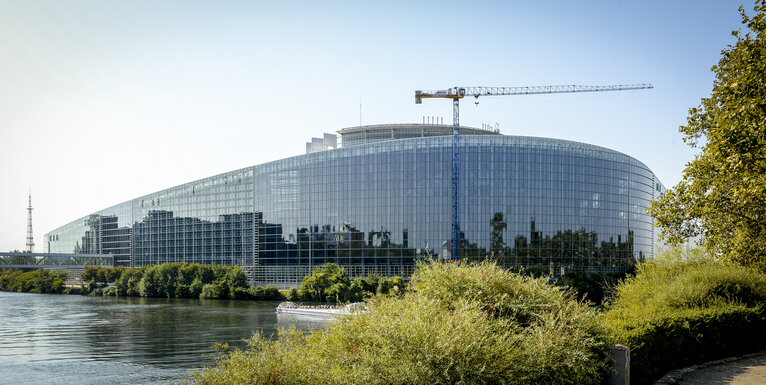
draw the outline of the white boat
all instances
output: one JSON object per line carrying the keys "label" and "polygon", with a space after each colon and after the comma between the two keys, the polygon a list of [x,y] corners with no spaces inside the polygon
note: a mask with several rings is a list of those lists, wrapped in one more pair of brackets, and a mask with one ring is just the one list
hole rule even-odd
{"label": "white boat", "polygon": [[366,306],[365,304],[360,302],[348,304],[342,307],[326,305],[316,306],[311,306],[299,305],[293,302],[283,302],[278,305],[276,312],[281,313],[306,315],[325,316],[332,316],[350,314],[355,314],[364,310]]}

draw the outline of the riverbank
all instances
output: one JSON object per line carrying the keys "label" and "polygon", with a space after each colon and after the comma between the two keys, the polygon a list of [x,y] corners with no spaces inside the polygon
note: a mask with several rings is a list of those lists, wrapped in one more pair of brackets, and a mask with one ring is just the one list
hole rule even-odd
{"label": "riverbank", "polygon": [[83,284],[79,288],[65,285],[67,278],[66,273],[39,269],[29,271],[17,269],[0,269],[0,291],[42,293],[80,294],[98,296],[222,299],[279,301],[286,298],[276,287],[250,287],[246,276],[239,266],[206,265],[182,263],[164,263],[166,264],[132,268],[121,266],[110,268],[92,266],[86,267],[81,274]]}

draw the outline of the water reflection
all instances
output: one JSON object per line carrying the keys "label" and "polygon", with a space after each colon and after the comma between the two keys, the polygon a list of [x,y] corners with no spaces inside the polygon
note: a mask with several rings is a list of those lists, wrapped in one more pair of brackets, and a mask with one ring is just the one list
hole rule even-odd
{"label": "water reflection", "polygon": [[164,383],[184,377],[191,369],[213,364],[212,347],[215,343],[228,343],[232,346],[244,346],[247,338],[257,331],[276,338],[277,326],[288,327],[292,324],[302,330],[323,327],[325,321],[321,319],[292,319],[288,317],[277,318],[275,302],[211,301],[181,299],[113,298],[10,293],[0,292],[0,363],[0,378],[11,381],[15,378],[21,383],[108,383],[143,384]]}

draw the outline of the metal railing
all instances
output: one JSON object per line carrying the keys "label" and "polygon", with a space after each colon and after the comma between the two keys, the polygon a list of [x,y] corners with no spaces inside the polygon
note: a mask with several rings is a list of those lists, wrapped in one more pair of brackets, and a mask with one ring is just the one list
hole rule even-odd
{"label": "metal railing", "polygon": [[114,256],[111,254],[74,254],[52,253],[22,253],[0,252],[0,268],[81,268],[89,266],[114,267]]}

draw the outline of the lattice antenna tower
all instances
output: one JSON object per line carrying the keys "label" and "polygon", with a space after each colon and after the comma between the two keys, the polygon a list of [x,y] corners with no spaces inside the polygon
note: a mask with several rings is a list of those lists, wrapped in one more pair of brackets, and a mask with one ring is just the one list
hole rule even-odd
{"label": "lattice antenna tower", "polygon": [[34,252],[34,241],[33,237],[32,218],[32,211],[33,209],[31,203],[31,190],[29,196],[29,205],[27,209],[28,213],[27,229],[26,246],[26,251],[30,253]]}

